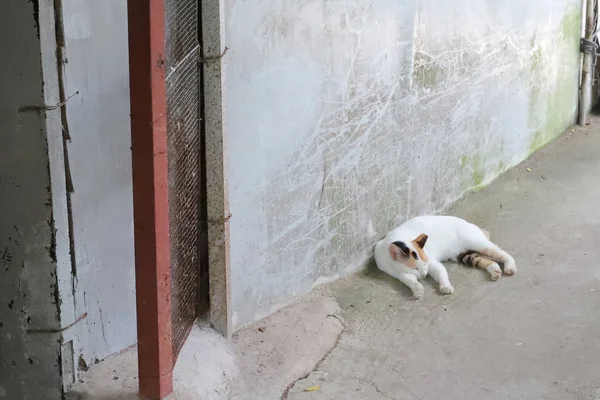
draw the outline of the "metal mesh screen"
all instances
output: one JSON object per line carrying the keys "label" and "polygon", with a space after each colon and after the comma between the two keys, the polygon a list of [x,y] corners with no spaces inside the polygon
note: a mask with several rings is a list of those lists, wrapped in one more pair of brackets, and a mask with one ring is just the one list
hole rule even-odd
{"label": "metal mesh screen", "polygon": [[165,46],[168,138],[170,235],[171,249],[171,298],[172,336],[174,363],[196,318],[198,301],[200,278],[200,259],[199,248],[200,229],[201,163],[199,70],[197,66],[199,46],[198,42],[199,23],[198,0],[165,0]]}

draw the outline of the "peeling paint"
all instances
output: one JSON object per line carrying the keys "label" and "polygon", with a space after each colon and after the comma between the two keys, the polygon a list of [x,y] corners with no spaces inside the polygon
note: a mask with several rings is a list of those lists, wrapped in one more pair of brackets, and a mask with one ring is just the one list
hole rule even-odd
{"label": "peeling paint", "polygon": [[39,0],[29,0],[33,7],[33,15],[34,25],[36,29],[36,33],[38,40],[40,36],[39,23]]}

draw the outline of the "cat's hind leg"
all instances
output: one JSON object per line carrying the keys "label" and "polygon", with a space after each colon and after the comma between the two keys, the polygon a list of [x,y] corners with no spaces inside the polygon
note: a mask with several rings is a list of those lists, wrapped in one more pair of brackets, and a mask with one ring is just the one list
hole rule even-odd
{"label": "cat's hind leg", "polygon": [[488,240],[486,240],[474,247],[473,250],[490,259],[502,263],[504,266],[504,273],[507,275],[513,275],[516,273],[517,269],[515,261],[513,257],[494,243]]}
{"label": "cat's hind leg", "polygon": [[489,259],[474,251],[466,251],[458,256],[457,259],[459,262],[465,265],[474,267],[485,270],[490,273],[490,278],[493,282],[497,280],[502,276],[502,271],[498,263],[493,260]]}
{"label": "cat's hind leg", "polygon": [[429,273],[439,284],[439,289],[442,294],[450,294],[454,292],[454,288],[450,283],[447,271],[443,264],[436,260],[430,259],[429,262]]}

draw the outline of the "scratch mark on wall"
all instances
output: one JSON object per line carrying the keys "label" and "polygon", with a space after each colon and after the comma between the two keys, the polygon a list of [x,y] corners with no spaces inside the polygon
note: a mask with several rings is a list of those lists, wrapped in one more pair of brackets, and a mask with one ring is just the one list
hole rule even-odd
{"label": "scratch mark on wall", "polygon": [[327,159],[328,158],[324,157],[323,166],[323,174],[321,188],[321,192],[319,198],[318,204],[317,205],[317,209],[320,209],[322,203],[323,197],[325,190],[325,183],[327,179]]}
{"label": "scratch mark on wall", "polygon": [[106,336],[105,325],[103,316],[102,312],[102,308],[98,304],[98,309],[99,317],[101,325],[101,329],[102,337],[106,345],[108,346],[108,342]]}

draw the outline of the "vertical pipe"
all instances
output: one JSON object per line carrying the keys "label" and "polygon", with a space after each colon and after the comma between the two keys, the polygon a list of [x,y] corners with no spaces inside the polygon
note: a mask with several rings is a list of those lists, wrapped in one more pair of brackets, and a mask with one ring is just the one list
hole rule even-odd
{"label": "vertical pipe", "polygon": [[[592,68],[594,55],[584,51],[582,66],[582,73],[581,94],[579,112],[578,121],[580,125],[585,125],[589,124],[588,118],[591,106],[592,98]],[[594,4],[595,0],[585,0],[586,11],[585,26],[585,39],[591,43],[593,40],[593,35],[596,28],[594,25]]]}
{"label": "vertical pipe", "polygon": [[135,251],[139,385],[140,395],[150,399],[163,399],[173,391],[172,377],[173,359],[170,296],[170,274],[167,163],[167,143],[165,65],[164,59],[165,41],[164,0],[128,0],[129,46],[132,158]]}

